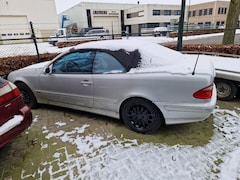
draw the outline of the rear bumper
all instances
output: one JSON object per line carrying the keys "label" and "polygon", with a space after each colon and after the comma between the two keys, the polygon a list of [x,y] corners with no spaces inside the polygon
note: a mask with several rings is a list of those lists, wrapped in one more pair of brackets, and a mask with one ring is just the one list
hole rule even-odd
{"label": "rear bumper", "polygon": [[174,124],[190,123],[195,122],[202,121],[206,119],[210,116],[212,112],[215,108],[217,99],[216,89],[215,85],[214,87],[212,97],[210,101],[202,100],[196,100],[199,101],[195,103],[167,104],[163,105],[156,103],[156,104],[160,109],[162,112],[165,119],[165,122],[167,125]]}
{"label": "rear bumper", "polygon": [[26,106],[25,106],[21,109],[20,110],[21,115],[15,115],[14,118],[13,118],[9,120],[4,124],[0,127],[0,148],[15,138],[19,135],[26,129],[31,125],[32,121],[32,114],[30,108]]}

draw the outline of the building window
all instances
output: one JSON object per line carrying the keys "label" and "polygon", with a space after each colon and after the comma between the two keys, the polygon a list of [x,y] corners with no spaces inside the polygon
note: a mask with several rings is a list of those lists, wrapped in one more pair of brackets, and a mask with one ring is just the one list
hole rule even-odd
{"label": "building window", "polygon": [[153,16],[159,16],[160,14],[160,10],[153,10],[152,13]]}
{"label": "building window", "polygon": [[211,15],[213,14],[213,8],[209,8],[208,14]]}
{"label": "building window", "polygon": [[191,11],[188,12],[188,17],[191,17]]}
{"label": "building window", "polygon": [[174,15],[181,15],[181,10],[175,10],[174,13]]}
{"label": "building window", "polygon": [[221,7],[219,7],[218,10],[218,14],[226,14],[227,10],[227,8]]}
{"label": "building window", "polygon": [[205,28],[206,29],[210,29],[211,27],[211,22],[205,22],[205,26],[204,24]]}
{"label": "building window", "polygon": [[161,25],[158,23],[144,23],[146,24],[140,24],[140,26],[139,24],[140,28],[153,28],[158,27]]}
{"label": "building window", "polygon": [[196,10],[192,11],[192,15],[193,17],[196,16],[196,11],[194,11]]}
{"label": "building window", "polygon": [[137,17],[143,17],[144,15],[144,11],[138,11],[140,12],[135,12],[127,14],[127,19]]}
{"label": "building window", "polygon": [[207,15],[208,9],[204,9],[204,16]]}
{"label": "building window", "polygon": [[171,10],[164,10],[164,15],[166,16],[170,16],[171,14]]}
{"label": "building window", "polygon": [[107,11],[93,11],[93,14],[103,15],[107,15]]}
{"label": "building window", "polygon": [[202,10],[199,10],[199,16],[202,16]]}

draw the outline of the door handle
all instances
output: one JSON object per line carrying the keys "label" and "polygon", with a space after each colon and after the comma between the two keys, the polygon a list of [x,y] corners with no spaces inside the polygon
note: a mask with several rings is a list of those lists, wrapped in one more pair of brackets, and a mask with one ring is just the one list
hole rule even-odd
{"label": "door handle", "polygon": [[82,83],[81,84],[84,86],[88,86],[93,84],[93,82],[92,81],[84,80],[80,82]]}

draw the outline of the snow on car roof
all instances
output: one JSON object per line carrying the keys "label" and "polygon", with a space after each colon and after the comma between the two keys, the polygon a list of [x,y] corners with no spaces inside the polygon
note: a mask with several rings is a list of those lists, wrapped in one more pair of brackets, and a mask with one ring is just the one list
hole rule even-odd
{"label": "snow on car roof", "polygon": [[122,49],[124,49],[129,52],[131,52],[137,49],[138,49],[142,56],[145,56],[141,58],[145,61],[146,59],[150,61],[149,56],[151,59],[151,63],[155,60],[163,65],[166,65],[171,64],[175,62],[177,57],[182,57],[182,54],[178,52],[162,46],[158,44],[139,40],[106,40],[102,41],[97,41],[81,44],[76,46],[76,49],[84,48],[88,48],[105,49],[114,51]]}
{"label": "snow on car roof", "polygon": [[[164,71],[170,73],[176,73],[187,74],[192,72],[192,63],[189,64],[189,61],[186,61],[186,59],[182,54],[178,52],[162,46],[156,43],[154,43],[138,40],[103,40],[105,41],[100,41],[90,42],[82,44],[76,46],[75,49],[86,49],[90,48],[99,49],[103,49],[107,50],[116,51],[122,49],[123,49],[128,52],[134,52],[132,51],[137,50],[140,52],[141,56],[141,62],[139,65],[139,67],[130,71],[135,73],[140,72],[155,72]],[[193,63],[195,62],[194,60]]]}

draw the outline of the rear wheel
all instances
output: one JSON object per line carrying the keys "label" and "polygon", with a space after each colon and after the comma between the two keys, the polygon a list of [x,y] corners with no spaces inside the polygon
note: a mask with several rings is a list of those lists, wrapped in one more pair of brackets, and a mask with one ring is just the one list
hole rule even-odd
{"label": "rear wheel", "polygon": [[36,98],[31,90],[26,84],[22,83],[18,83],[17,86],[21,92],[21,94],[25,104],[29,107],[33,109],[36,108],[37,108],[37,102]]}
{"label": "rear wheel", "polygon": [[222,79],[219,79],[215,80],[215,82],[217,91],[217,95],[219,100],[230,100],[236,97],[237,93],[238,87],[234,82]]}
{"label": "rear wheel", "polygon": [[159,109],[152,103],[151,102],[144,99],[139,98],[129,99],[126,103],[124,103],[121,109],[121,116],[125,124],[132,130],[139,133],[148,133],[153,132],[159,129],[163,122],[163,117]]}

